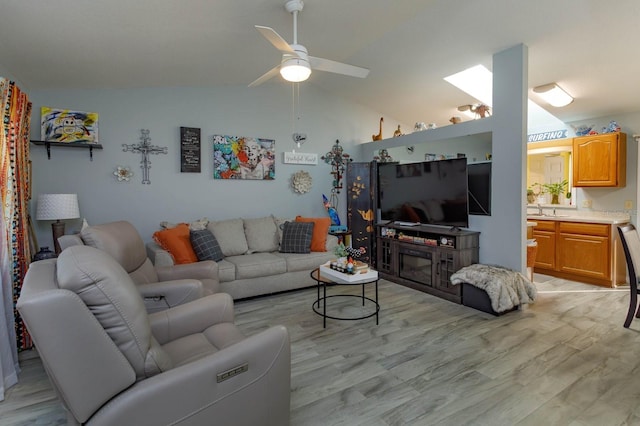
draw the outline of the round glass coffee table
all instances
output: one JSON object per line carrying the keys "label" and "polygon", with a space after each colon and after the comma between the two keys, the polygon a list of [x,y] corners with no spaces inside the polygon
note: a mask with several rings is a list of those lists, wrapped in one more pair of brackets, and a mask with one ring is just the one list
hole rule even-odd
{"label": "round glass coffee table", "polygon": [[[315,280],[317,284],[317,298],[312,306],[315,313],[323,317],[323,327],[326,328],[326,318],[341,320],[360,320],[376,316],[376,325],[380,324],[378,315],[380,308],[378,301],[378,274],[374,271],[369,271],[372,273],[363,274],[363,278],[359,279],[355,276],[349,276],[344,279],[339,275],[347,275],[334,272],[330,275],[321,271],[319,267],[310,272],[311,278]],[[341,298],[361,298],[363,307],[371,304],[371,308],[359,316],[340,316],[327,314],[327,300],[330,299],[336,300]],[[345,294],[327,295],[327,286],[334,286],[336,285],[360,285],[362,289],[362,294]],[[365,286],[368,284],[374,284],[375,292],[375,298],[370,298],[365,295]]]}

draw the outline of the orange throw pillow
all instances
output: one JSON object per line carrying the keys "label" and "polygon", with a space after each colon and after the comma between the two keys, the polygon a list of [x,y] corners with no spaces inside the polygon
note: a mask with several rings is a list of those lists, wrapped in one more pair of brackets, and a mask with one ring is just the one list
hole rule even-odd
{"label": "orange throw pillow", "polygon": [[329,217],[323,218],[307,218],[300,216],[296,216],[296,222],[314,222],[313,235],[312,233],[311,250],[313,252],[326,252],[326,243],[328,231],[331,224],[331,220]]}
{"label": "orange throw pillow", "polygon": [[153,234],[153,238],[161,247],[169,252],[173,258],[176,264],[184,264],[197,262],[198,259],[192,247],[190,240],[190,234],[189,225],[185,223],[182,223],[173,228],[158,231]]}

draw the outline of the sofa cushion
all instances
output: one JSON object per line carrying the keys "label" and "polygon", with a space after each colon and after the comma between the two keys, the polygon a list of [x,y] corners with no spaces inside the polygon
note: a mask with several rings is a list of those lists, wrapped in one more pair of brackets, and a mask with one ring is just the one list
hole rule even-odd
{"label": "sofa cushion", "polygon": [[311,222],[304,223],[300,222],[286,222],[283,227],[283,235],[282,242],[280,246],[280,252],[287,253],[309,253],[311,250],[311,244],[313,232],[315,224]]}
{"label": "sofa cushion", "polygon": [[243,219],[238,218],[227,220],[210,222],[207,227],[213,234],[218,242],[225,257],[239,255],[246,253],[248,250],[248,244],[245,236]]}
{"label": "sofa cushion", "polygon": [[236,273],[235,279],[246,279],[281,274],[287,272],[286,263],[285,259],[272,253],[256,253],[244,255],[226,257],[226,260],[235,265]]}
{"label": "sofa cushion", "polygon": [[311,245],[311,251],[322,252],[326,251],[326,243],[328,231],[331,224],[331,220],[329,217],[317,218],[307,218],[300,216],[296,216],[296,222],[311,222],[315,223]]}
{"label": "sofa cushion", "polygon": [[328,252],[312,252],[307,254],[287,253],[278,253],[276,254],[286,260],[287,272],[310,271],[331,260],[336,258],[335,254]]}
{"label": "sofa cushion", "polygon": [[153,238],[157,243],[171,254],[176,264],[182,264],[193,263],[199,261],[191,245],[189,227],[186,223],[182,223],[173,228],[157,231],[153,234]]}
{"label": "sofa cushion", "polygon": [[193,249],[199,261],[208,260],[212,260],[217,262],[225,258],[218,242],[213,234],[207,229],[190,232],[190,238]]}
{"label": "sofa cushion", "polygon": [[249,253],[260,252],[272,252],[278,250],[278,231],[273,217],[272,216],[254,219],[244,219],[244,230],[248,246]]}
{"label": "sofa cushion", "polygon": [[76,293],[101,325],[107,334],[129,362],[136,373],[137,378],[149,377],[174,367],[171,360],[152,335],[146,310],[140,293],[127,273],[114,258],[95,248],[83,245],[70,247],[62,252],[57,260],[56,275],[59,287]]}
{"label": "sofa cushion", "polygon": [[218,278],[220,282],[228,282],[236,280],[236,266],[232,263],[225,259],[217,262],[218,266]]}

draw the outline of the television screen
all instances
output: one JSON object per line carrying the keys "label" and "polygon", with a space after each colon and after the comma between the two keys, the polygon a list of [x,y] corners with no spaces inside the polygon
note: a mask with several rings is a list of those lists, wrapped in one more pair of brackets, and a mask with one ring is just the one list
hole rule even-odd
{"label": "television screen", "polygon": [[468,227],[468,196],[467,162],[466,158],[455,158],[457,159],[401,164],[395,163],[379,163],[378,168],[378,201],[381,220],[386,221],[439,225],[457,227]]}
{"label": "television screen", "polygon": [[491,162],[485,162],[481,163],[468,164],[469,214],[478,215],[491,215]]}

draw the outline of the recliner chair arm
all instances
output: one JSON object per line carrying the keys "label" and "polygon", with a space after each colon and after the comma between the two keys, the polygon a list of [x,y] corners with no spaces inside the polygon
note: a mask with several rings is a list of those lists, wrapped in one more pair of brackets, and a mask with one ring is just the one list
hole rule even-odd
{"label": "recliner chair arm", "polygon": [[[233,323],[234,319],[233,304],[233,299],[227,293],[217,293],[217,294],[206,296],[193,301],[186,306],[182,305],[148,315],[152,332],[157,341],[161,344],[192,334],[201,332],[211,326],[222,323]],[[240,339],[245,336],[239,336]]]}
{"label": "recliner chair arm", "polygon": [[154,283],[139,284],[137,287],[144,300],[145,306],[149,313],[155,312],[180,305],[200,298],[204,296],[204,290],[203,285],[199,280],[193,279],[183,279],[179,280],[165,281]]}
{"label": "recliner chair arm", "polygon": [[161,282],[162,281],[191,278],[192,279],[213,279],[218,280],[218,267],[217,263],[211,260],[206,260],[193,263],[170,266],[162,266],[156,267],[156,271]]}
{"label": "recliner chair arm", "polygon": [[289,424],[290,396],[290,344],[287,330],[282,326],[275,326],[217,352],[136,383],[100,409],[89,421],[90,425],[134,424],[138,426],[166,424],[207,424],[280,426]]}

